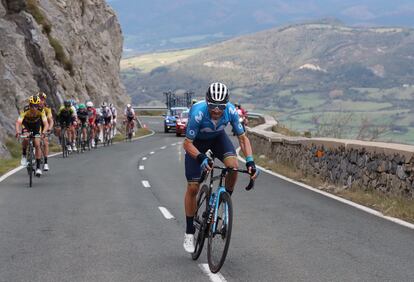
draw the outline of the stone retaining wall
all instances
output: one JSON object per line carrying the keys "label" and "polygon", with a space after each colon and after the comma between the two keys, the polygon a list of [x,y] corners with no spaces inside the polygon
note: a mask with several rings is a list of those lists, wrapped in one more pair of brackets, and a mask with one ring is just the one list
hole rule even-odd
{"label": "stone retaining wall", "polygon": [[332,184],[339,187],[349,187],[354,186],[364,189],[375,189],[383,192],[406,197],[414,198],[414,146],[395,144],[326,138],[317,138],[289,137],[269,131],[276,122],[270,117],[265,117],[266,122],[254,128],[249,128],[248,132],[255,154],[264,155],[278,163],[291,165],[301,171],[306,175],[317,177],[327,184]]}

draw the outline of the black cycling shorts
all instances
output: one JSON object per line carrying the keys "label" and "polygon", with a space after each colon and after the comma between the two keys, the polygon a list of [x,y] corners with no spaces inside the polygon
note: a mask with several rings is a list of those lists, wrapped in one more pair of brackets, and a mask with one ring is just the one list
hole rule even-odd
{"label": "black cycling shorts", "polygon": [[36,135],[40,134],[42,125],[42,120],[39,119],[39,120],[33,123],[24,122],[26,121],[24,119],[22,125],[22,132],[23,134],[25,130],[26,131],[33,132],[34,135]]}

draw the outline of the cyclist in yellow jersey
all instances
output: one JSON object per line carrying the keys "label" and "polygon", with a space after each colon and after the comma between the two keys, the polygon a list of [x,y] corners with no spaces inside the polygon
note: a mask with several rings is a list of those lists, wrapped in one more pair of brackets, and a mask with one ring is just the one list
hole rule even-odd
{"label": "cyclist in yellow jersey", "polygon": [[[40,98],[37,96],[31,96],[29,99],[29,106],[25,107],[24,111],[20,115],[16,122],[15,129],[17,138],[20,134],[24,134],[32,132],[34,136],[44,135],[44,134],[49,128],[47,118],[44,111],[39,111]],[[40,169],[41,153],[42,155],[40,144],[40,138],[34,138],[34,145],[36,149],[35,157],[36,159],[36,176],[39,176],[43,173]],[[27,164],[26,151],[28,143],[27,137],[22,144],[22,155],[21,164],[26,167]]]}
{"label": "cyclist in yellow jersey", "polygon": [[[51,109],[46,103],[46,101],[47,95],[43,92],[38,92],[38,95],[40,99],[40,103],[39,110],[43,110],[44,111],[48,121],[49,127],[47,134],[50,135],[50,132],[54,125],[53,117]],[[43,140],[44,146],[43,150],[44,156],[44,163],[43,170],[48,172],[49,168],[48,162],[49,146],[49,139],[47,135]]]}

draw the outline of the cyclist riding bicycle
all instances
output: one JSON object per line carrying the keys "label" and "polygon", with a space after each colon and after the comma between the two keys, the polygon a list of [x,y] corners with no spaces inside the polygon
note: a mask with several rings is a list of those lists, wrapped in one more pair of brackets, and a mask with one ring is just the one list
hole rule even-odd
{"label": "cyclist riding bicycle", "polygon": [[88,101],[86,104],[88,116],[88,122],[91,129],[91,139],[92,147],[95,147],[95,135],[97,130],[97,126],[95,122],[97,118],[97,113],[93,103],[94,102]]}
{"label": "cyclist riding bicycle", "polygon": [[[49,127],[47,134],[50,134],[51,130],[54,126],[54,122],[51,108],[47,105],[46,101],[47,95],[43,92],[38,92],[37,95],[39,96],[40,100],[39,109],[40,111],[44,110],[46,116],[48,121]],[[49,139],[46,135],[43,139],[44,149],[43,147],[44,159],[44,163],[43,170],[48,172],[49,168],[48,162],[49,146]]]}
{"label": "cyclist riding bicycle", "polygon": [[101,114],[103,118],[104,124],[104,129],[105,131],[108,127],[109,129],[109,138],[112,138],[111,127],[112,129],[112,113],[106,102],[103,102],[101,105]]}
{"label": "cyclist riding bicycle", "polygon": [[109,105],[109,107],[112,113],[112,124],[113,132],[113,136],[115,136],[117,132],[116,131],[116,126],[117,110],[111,102]]}
{"label": "cyclist riding bicycle", "polygon": [[[135,133],[135,130],[134,132],[135,126],[135,121],[136,117],[135,112],[131,105],[132,104],[127,104],[126,108],[124,110],[125,119],[124,121],[126,124],[126,131],[124,132],[128,133],[128,126],[132,126],[133,131],[132,133],[134,137]],[[132,125],[131,124],[132,122]]]}
{"label": "cyclist riding bicycle", "polygon": [[[20,134],[24,135],[24,134],[32,132],[34,136],[41,134],[43,135],[49,128],[47,118],[44,111],[39,111],[40,99],[38,96],[30,96],[29,101],[29,105],[24,108],[16,122],[15,127],[16,138],[18,138]],[[40,169],[41,157],[42,154],[40,140],[39,138],[35,138],[34,140],[36,164],[36,169],[35,173],[38,177],[43,173]],[[27,163],[27,148],[29,139],[25,138],[22,144],[22,154],[21,165],[26,167]]]}
{"label": "cyclist riding bicycle", "polygon": [[87,122],[89,115],[88,116],[88,111],[85,105],[86,104],[79,104],[77,112],[77,116],[80,123],[82,134],[82,146],[84,149],[87,139],[86,141],[87,135]]}
{"label": "cyclist riding bicycle", "polygon": [[60,126],[56,128],[56,136],[60,136],[61,131],[61,127],[66,126],[68,129],[67,134],[68,132],[68,139],[70,143],[71,144],[63,144],[68,146],[68,151],[72,151],[72,149],[77,152],[77,149],[74,141],[76,133],[75,130],[77,116],[76,111],[74,107],[71,103],[70,100],[65,100],[64,103],[60,108],[57,115],[57,120]]}
{"label": "cyclist riding bicycle", "polygon": [[[230,123],[237,135],[241,149],[246,158],[246,166],[252,178],[256,178],[257,174],[250,142],[244,131],[242,126],[239,121],[239,117],[234,105],[229,102],[229,92],[227,87],[223,83],[217,82],[210,85],[206,93],[206,99],[195,104],[191,107],[185,141],[183,147],[186,152],[185,159],[185,172],[187,180],[187,188],[185,196],[186,229],[183,246],[186,252],[194,253],[194,237],[195,229],[193,224],[196,207],[196,197],[200,186],[199,182],[202,171],[209,171],[212,169],[208,158],[205,153],[209,148],[213,152],[214,156],[221,160],[226,167],[238,168],[238,163],[235,149],[224,129]],[[231,196],[237,179],[237,172],[230,172],[226,177],[225,186],[227,191]]]}

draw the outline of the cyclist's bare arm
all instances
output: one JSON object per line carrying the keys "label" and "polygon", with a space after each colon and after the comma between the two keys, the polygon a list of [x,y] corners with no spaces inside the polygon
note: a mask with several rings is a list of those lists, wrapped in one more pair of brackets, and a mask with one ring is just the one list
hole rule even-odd
{"label": "cyclist's bare arm", "polygon": [[21,118],[17,119],[15,126],[15,131],[16,135],[20,134],[21,130],[21,126],[22,122],[20,119]]}
{"label": "cyclist's bare arm", "polygon": [[54,122],[53,117],[51,113],[49,113],[47,117],[47,119],[49,126],[49,130],[51,130],[53,128],[54,124]]}
{"label": "cyclist's bare arm", "polygon": [[43,132],[41,133],[46,133],[49,129],[49,124],[47,118],[46,119],[42,119],[43,125]]}
{"label": "cyclist's bare arm", "polygon": [[246,134],[241,134],[243,135],[238,136],[238,138],[241,150],[243,152],[244,156],[252,156],[252,149],[251,144]]}
{"label": "cyclist's bare arm", "polygon": [[187,138],[186,137],[183,143],[183,147],[184,149],[192,158],[196,159],[196,158],[200,153],[198,149],[193,145],[193,141]]}

